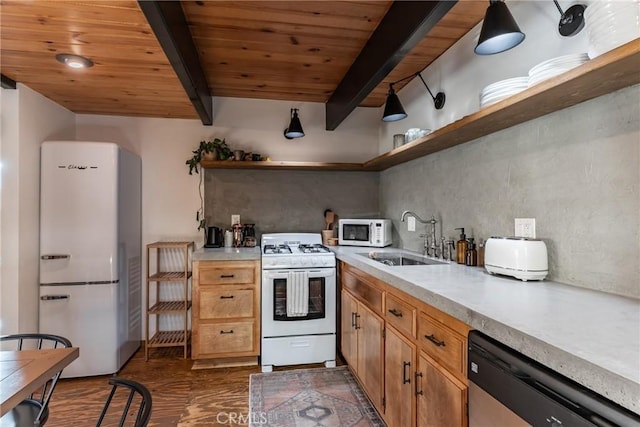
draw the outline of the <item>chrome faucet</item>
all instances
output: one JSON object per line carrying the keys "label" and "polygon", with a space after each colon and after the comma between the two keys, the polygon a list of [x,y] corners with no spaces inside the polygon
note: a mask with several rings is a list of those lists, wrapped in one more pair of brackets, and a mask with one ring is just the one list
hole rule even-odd
{"label": "chrome faucet", "polygon": [[422,219],[415,213],[411,211],[407,210],[405,210],[402,214],[401,218],[401,222],[405,222],[405,219],[407,215],[410,215],[416,218],[420,223],[426,224],[430,221],[426,221]]}
{"label": "chrome faucet", "polygon": [[429,256],[438,257],[438,248],[436,236],[436,225],[438,221],[432,215],[431,219],[426,221],[421,218],[415,213],[407,210],[402,213],[401,219],[401,223],[405,221],[406,216],[410,215],[416,218],[420,223],[427,224],[431,224],[431,230],[429,234],[421,234],[420,237],[425,237],[424,246],[424,253]]}
{"label": "chrome faucet", "polygon": [[433,216],[428,222],[431,226],[431,230],[429,238],[430,242],[426,246],[426,251],[427,255],[434,257],[438,257],[438,248],[436,234],[436,228],[437,220]]}

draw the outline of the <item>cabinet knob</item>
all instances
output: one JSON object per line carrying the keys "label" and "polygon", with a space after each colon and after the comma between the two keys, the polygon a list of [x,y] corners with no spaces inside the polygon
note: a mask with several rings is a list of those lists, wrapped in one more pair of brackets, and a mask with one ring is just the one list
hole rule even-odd
{"label": "cabinet knob", "polygon": [[221,294],[220,299],[232,299],[235,297],[232,295],[230,296],[222,295]]}
{"label": "cabinet knob", "polygon": [[233,274],[229,274],[231,275],[220,275],[221,278],[234,278],[235,275]]}
{"label": "cabinet knob", "polygon": [[232,330],[226,331],[222,330],[221,329],[220,334],[232,334],[235,332]]}

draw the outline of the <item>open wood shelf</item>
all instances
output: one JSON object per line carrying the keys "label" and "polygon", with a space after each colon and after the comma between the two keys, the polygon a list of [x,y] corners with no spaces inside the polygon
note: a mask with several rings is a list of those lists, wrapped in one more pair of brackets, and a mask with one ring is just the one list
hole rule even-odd
{"label": "open wood shelf", "polygon": [[[149,310],[150,314],[164,313],[177,312],[183,312],[191,308],[191,301],[183,302],[185,301],[165,301],[154,304]],[[186,303],[186,308],[184,307]]]}
{"label": "open wood shelf", "polygon": [[640,83],[640,39],[636,39],[628,43],[591,60],[580,66],[558,76],[540,83],[517,94],[462,118],[439,129],[430,134],[362,163],[287,162],[283,161],[260,162],[224,161],[201,162],[203,168],[293,170],[379,171],[479,138],[510,127],[615,91],[627,87]]}
{"label": "open wood shelf", "polygon": [[[146,288],[146,327],[145,360],[149,359],[149,349],[156,347],[168,347],[179,346],[183,347],[183,358],[187,358],[188,349],[191,333],[188,329],[192,304],[189,297],[189,279],[192,275],[190,268],[191,259],[194,248],[194,242],[159,241],[147,245],[147,256],[146,269],[147,273]],[[183,298],[179,300],[161,300],[161,288],[166,287],[168,282],[176,282],[180,284]],[[182,318],[183,330],[160,331],[160,316],[174,315]],[[179,268],[175,266],[169,267],[162,265],[168,261],[160,253],[170,256],[171,250],[175,252],[182,261],[182,271],[162,271]],[[151,326],[152,322],[155,333],[151,337]],[[155,272],[151,272],[152,266]],[[155,299],[152,305],[151,299]],[[152,258],[156,260],[152,263]]]}
{"label": "open wood shelf", "polygon": [[155,334],[152,338],[147,341],[147,345],[149,348],[162,347],[167,347],[182,346],[185,342],[189,343],[191,332],[187,330],[186,339],[185,338],[185,332],[182,330],[177,330],[175,331],[160,331]]}
{"label": "open wood shelf", "polygon": [[187,279],[191,277],[192,272],[159,272],[149,276],[149,280],[154,281],[179,281]]}
{"label": "open wood shelf", "polygon": [[318,162],[275,161],[201,161],[200,165],[204,168],[229,169],[252,169],[275,170],[304,170],[327,171],[363,171],[365,166],[361,163],[340,163]]}

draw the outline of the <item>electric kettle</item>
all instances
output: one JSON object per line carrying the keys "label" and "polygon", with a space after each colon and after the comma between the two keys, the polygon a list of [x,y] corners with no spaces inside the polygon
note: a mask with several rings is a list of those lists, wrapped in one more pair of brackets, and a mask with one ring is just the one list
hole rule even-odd
{"label": "electric kettle", "polygon": [[224,246],[223,234],[223,230],[221,228],[213,226],[209,226],[206,235],[206,244],[203,246],[206,248],[218,248]]}

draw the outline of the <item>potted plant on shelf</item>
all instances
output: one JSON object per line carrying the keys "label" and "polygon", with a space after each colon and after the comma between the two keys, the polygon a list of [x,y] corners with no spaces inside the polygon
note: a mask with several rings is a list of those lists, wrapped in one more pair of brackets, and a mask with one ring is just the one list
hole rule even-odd
{"label": "potted plant on shelf", "polygon": [[192,152],[193,156],[185,162],[189,167],[189,172],[190,176],[195,170],[195,173],[199,173],[198,166],[201,160],[227,160],[231,154],[231,150],[227,145],[224,139],[215,138],[213,141],[201,141],[199,147]]}
{"label": "potted plant on shelf", "polygon": [[193,156],[184,163],[189,166],[189,176],[194,172],[200,175],[199,184],[200,207],[196,214],[196,220],[198,224],[198,231],[203,230],[204,228],[206,234],[207,221],[204,212],[203,181],[202,176],[199,172],[198,166],[203,159],[208,160],[227,160],[231,154],[231,150],[227,145],[224,139],[215,138],[213,141],[201,141],[197,149],[192,152]]}

